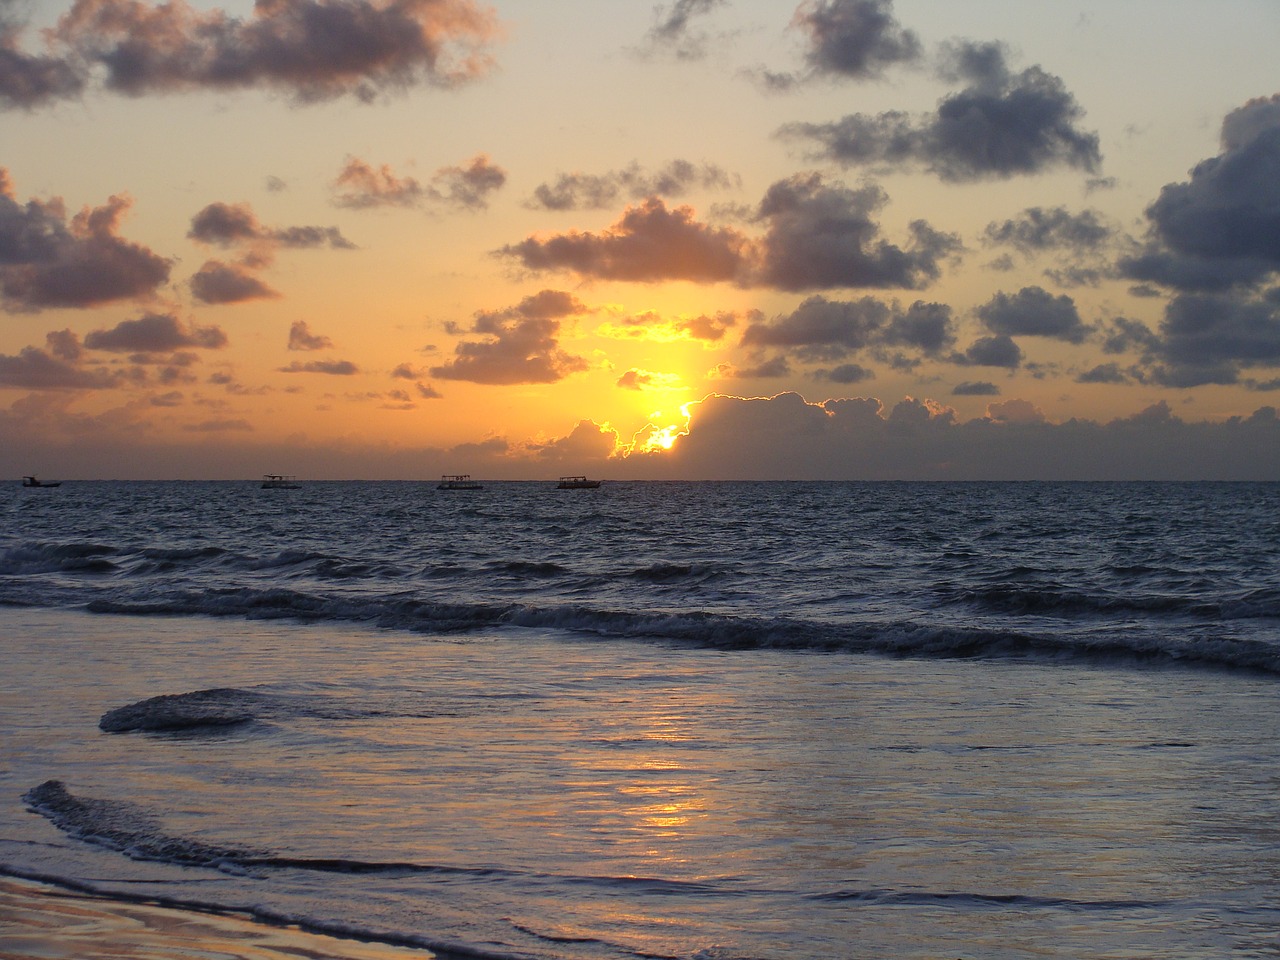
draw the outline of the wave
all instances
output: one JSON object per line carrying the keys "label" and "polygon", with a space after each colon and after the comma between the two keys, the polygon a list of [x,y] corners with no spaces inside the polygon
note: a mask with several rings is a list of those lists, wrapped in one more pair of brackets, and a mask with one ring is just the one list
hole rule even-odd
{"label": "wave", "polygon": [[112,573],[119,569],[117,562],[109,558],[118,557],[119,549],[108,545],[95,543],[59,543],[49,544],[36,543],[17,546],[6,550],[0,557],[0,575],[17,576],[44,573]]}
{"label": "wave", "polygon": [[859,653],[938,659],[1019,658],[1095,662],[1099,661],[1237,669],[1280,674],[1280,646],[1262,641],[1216,635],[1159,637],[1130,630],[1117,630],[1102,634],[1083,632],[1035,632],[977,626],[928,624],[910,620],[822,622],[797,618],[740,616],[697,611],[623,611],[573,604],[539,606],[519,603],[442,603],[401,596],[322,596],[286,589],[228,588],[204,592],[188,591],[150,600],[92,600],[85,606],[90,612],[138,615],[190,615],[362,623],[419,633],[443,634],[512,627],[555,629],[603,638],[684,643],[711,648],[741,650],[760,649]]}
{"label": "wave", "polygon": [[1003,583],[977,588],[940,590],[944,600],[1004,614],[1033,614],[1068,617],[1080,614],[1168,614],[1215,618],[1256,619],[1280,617],[1280,589],[1256,589],[1237,596],[1213,601],[1173,594],[1122,595],[1084,592],[1054,585],[1040,586]]}

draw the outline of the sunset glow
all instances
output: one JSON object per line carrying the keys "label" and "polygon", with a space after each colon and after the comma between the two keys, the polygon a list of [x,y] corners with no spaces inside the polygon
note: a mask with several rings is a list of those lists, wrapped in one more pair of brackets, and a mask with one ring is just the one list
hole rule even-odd
{"label": "sunset glow", "polygon": [[[614,478],[742,476],[1276,476],[1280,463],[1280,324],[1275,185],[1280,179],[1280,99],[1272,66],[1280,12],[1269,0],[1171,6],[1157,0],[1086,9],[995,0],[948,6],[921,0],[684,0],[601,9],[585,0],[534,6],[501,0],[126,3],[119,0],[6,5],[0,29],[0,239],[0,464],[13,477],[34,471],[81,478],[238,478],[277,468],[314,478],[428,478],[454,469],[502,479],[584,472]],[[830,423],[816,428],[807,411],[826,404]],[[910,456],[899,435],[919,419]],[[649,414],[686,404],[687,419]],[[717,451],[741,450],[731,467]]]}

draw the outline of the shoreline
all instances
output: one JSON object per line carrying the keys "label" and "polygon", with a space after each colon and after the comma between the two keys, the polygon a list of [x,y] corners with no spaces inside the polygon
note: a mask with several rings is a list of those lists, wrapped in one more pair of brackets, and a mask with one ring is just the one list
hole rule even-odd
{"label": "shoreline", "polygon": [[435,952],[313,933],[294,926],[279,926],[237,915],[187,910],[151,902],[116,899],[78,891],[45,882],[0,875],[0,914],[6,921],[0,932],[0,958],[7,960],[247,960],[389,960],[439,960]]}

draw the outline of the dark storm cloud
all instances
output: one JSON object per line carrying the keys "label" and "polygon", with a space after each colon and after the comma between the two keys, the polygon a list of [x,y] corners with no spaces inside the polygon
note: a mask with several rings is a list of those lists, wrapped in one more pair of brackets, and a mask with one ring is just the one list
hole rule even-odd
{"label": "dark storm cloud", "polygon": [[573,232],[540,239],[533,236],[518,244],[505,246],[497,253],[516,259],[532,271],[570,270],[591,278],[644,282],[687,280],[699,282],[735,281],[745,268],[750,245],[747,237],[732,229],[707,226],[696,221],[690,207],[667,208],[661,199],[653,198],[627,210],[617,223],[601,234]]}
{"label": "dark storm cloud", "polygon": [[528,206],[552,210],[606,209],[625,199],[636,201],[655,196],[678,198],[692,189],[727,189],[736,183],[737,179],[718,166],[708,163],[697,164],[683,159],[676,159],[657,171],[649,172],[634,163],[622,170],[598,175],[579,173],[561,174],[554,183],[539,184]]}
{"label": "dark storm cloud", "polygon": [[958,237],[934,230],[923,219],[910,223],[912,242],[905,249],[880,238],[878,224],[871,218],[888,200],[881,188],[871,185],[852,190],[840,183],[828,184],[817,174],[797,175],[772,185],[759,205],[758,218],[768,224],[756,283],[790,291],[842,288],[921,289],[940,275],[942,261],[963,249]]}
{"label": "dark storm cloud", "polygon": [[12,310],[38,310],[54,307],[86,308],[122,300],[148,297],[169,278],[170,261],[118,236],[119,224],[133,202],[125,196],[113,196],[101,207],[84,209],[66,224],[62,202],[56,199],[46,202],[31,200],[24,207],[15,200],[7,171],[0,169],[0,287],[5,307]]}
{"label": "dark storm cloud", "polygon": [[211,260],[206,262],[190,280],[190,286],[195,299],[210,305],[237,303],[251,300],[276,298],[280,295],[253,274],[252,268],[238,264],[229,264],[221,261]]}
{"label": "dark storm cloud", "polygon": [[270,228],[260,223],[247,203],[232,204],[215,202],[209,204],[192,217],[188,237],[202,243],[228,248],[250,244],[263,244],[298,249],[305,249],[327,246],[334,249],[355,249],[354,244],[347,240],[336,227],[302,226],[298,227]]}
{"label": "dark storm cloud", "polygon": [[961,43],[950,47],[946,56],[946,76],[970,85],[942,100],[936,113],[916,118],[897,110],[875,115],[853,114],[831,124],[791,123],[778,131],[785,138],[816,141],[820,148],[816,156],[848,166],[922,166],[945,181],[962,182],[1037,173],[1061,165],[1094,173],[1102,160],[1097,135],[1077,128],[1084,112],[1061,79],[1034,66],[1015,74],[1006,65],[1004,48],[998,44]]}
{"label": "dark storm cloud", "polygon": [[349,361],[333,360],[335,361],[312,361],[304,362],[296,361],[284,367],[277,368],[279,372],[288,373],[316,373],[341,376],[349,376],[359,373],[357,365]]}
{"label": "dark storm cloud", "polygon": [[880,77],[887,67],[900,63],[917,61],[921,55],[921,44],[915,33],[902,27],[893,16],[892,0],[811,0],[798,7],[793,23],[808,33],[811,46],[805,56],[813,74],[863,79]]}
{"label": "dark storm cloud", "polygon": [[1083,342],[1090,331],[1083,323],[1073,300],[1067,295],[1054,296],[1038,286],[1025,287],[1015,294],[998,293],[989,301],[976,309],[976,314],[993,333],[1012,336],[1044,336],[1078,344]]}
{"label": "dark storm cloud", "polygon": [[988,224],[984,232],[985,242],[1010,246],[1026,254],[1059,249],[1077,252],[1090,252],[1098,250],[1111,238],[1112,232],[1096,211],[1086,210],[1074,215],[1063,207],[1046,208],[1032,207],[1024,210],[1017,218]]}
{"label": "dark storm cloud", "polygon": [[655,24],[648,33],[643,51],[649,55],[670,55],[682,60],[694,60],[704,57],[708,38],[705,32],[694,29],[693,22],[696,18],[704,16],[721,6],[725,5],[726,0],[675,0],[668,11],[663,5],[655,8]]}
{"label": "dark storm cloud", "polygon": [[18,50],[13,32],[0,33],[0,87],[7,101],[23,107],[81,93],[92,74],[111,90],[131,96],[205,89],[229,90],[265,87],[282,91],[303,104],[349,95],[366,102],[385,94],[419,85],[450,87],[482,75],[490,65],[484,49],[499,31],[492,15],[468,0],[259,0],[246,20],[220,10],[200,11],[179,0],[157,6],[131,0],[78,0],[48,34],[58,57],[33,57]]}
{"label": "dark storm cloud", "polygon": [[464,340],[455,345],[455,359],[430,369],[435,377],[495,385],[523,383],[552,383],[588,368],[587,360],[560,350],[558,338],[562,318],[586,313],[588,308],[569,293],[544,289],[538,294],[527,297],[514,307],[499,311],[478,313],[469,332],[485,336],[485,340]]}
{"label": "dark storm cloud", "polygon": [[1146,248],[1122,261],[1121,266],[1127,276],[1185,291],[1214,291],[1256,284],[1280,269],[1280,94],[1252,101],[1223,119],[1220,154],[1193,167],[1188,181],[1166,185],[1146,212],[1151,227]]}
{"label": "dark storm cloud", "polygon": [[921,220],[909,224],[912,241],[905,249],[883,239],[872,216],[887,202],[883,191],[872,185],[853,190],[839,183],[828,184],[817,174],[798,175],[771,185],[753,217],[767,229],[758,241],[731,227],[715,227],[698,222],[690,207],[669,208],[657,197],[627,209],[619,221],[603,233],[572,233],[529,239],[496,251],[535,271],[570,270],[591,278],[645,282],[684,280],[703,283],[734,282],[741,286],[766,286],[792,291],[840,288],[921,288],[940,275],[942,259],[955,255],[962,248],[958,237],[937,231]]}
{"label": "dark storm cloud", "polygon": [[291,351],[312,351],[333,348],[333,342],[326,336],[313,334],[305,320],[299,320],[292,323],[289,334],[287,348]]}
{"label": "dark storm cloud", "polygon": [[84,346],[90,349],[130,353],[134,352],[149,353],[169,352],[186,348],[219,349],[226,346],[228,341],[225,333],[218,327],[185,326],[171,314],[148,314],[137,319],[123,321],[110,329],[93,331],[84,337]]}

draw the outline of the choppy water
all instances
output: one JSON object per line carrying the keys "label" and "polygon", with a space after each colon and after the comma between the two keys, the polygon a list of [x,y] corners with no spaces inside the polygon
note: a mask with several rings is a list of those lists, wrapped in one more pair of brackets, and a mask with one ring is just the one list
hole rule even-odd
{"label": "choppy water", "polygon": [[1280,484],[855,484],[613,483],[594,491],[557,492],[551,484],[491,484],[476,492],[438,492],[428,483],[315,483],[290,492],[229,483],[82,483],[9,494],[0,538],[0,732],[0,871],[200,907],[232,908],[458,955],[555,958],[684,957],[694,958],[1275,956],[1280,918],[1280,749]]}

